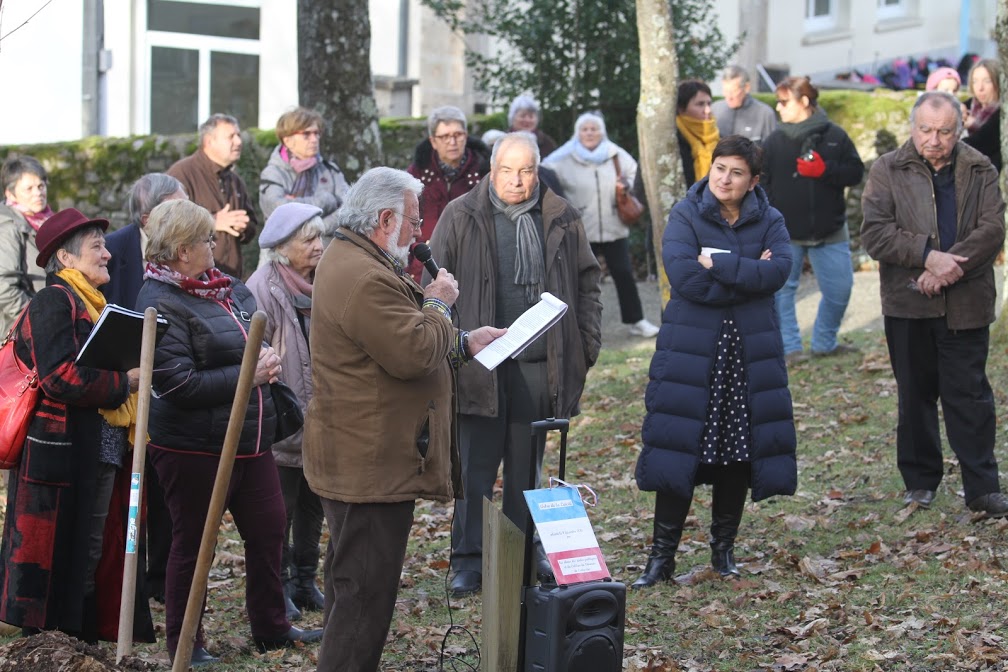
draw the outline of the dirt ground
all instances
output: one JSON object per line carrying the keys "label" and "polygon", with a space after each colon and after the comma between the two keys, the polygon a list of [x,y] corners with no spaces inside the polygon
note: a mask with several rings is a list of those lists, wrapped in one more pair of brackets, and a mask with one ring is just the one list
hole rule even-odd
{"label": "dirt ground", "polygon": [[19,638],[0,648],[0,672],[140,672],[160,669],[157,665],[137,658],[126,656],[119,664],[115,664],[115,654],[100,646],[88,645],[61,632],[51,631],[25,638]]}

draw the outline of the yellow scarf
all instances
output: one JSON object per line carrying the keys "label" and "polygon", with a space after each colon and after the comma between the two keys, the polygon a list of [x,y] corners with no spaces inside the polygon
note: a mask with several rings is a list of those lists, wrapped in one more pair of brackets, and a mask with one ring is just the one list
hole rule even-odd
{"label": "yellow scarf", "polygon": [[712,153],[720,138],[715,120],[702,120],[677,114],[676,119],[677,129],[686,139],[691,149],[694,164],[695,178],[698,182],[709,173],[712,161]]}
{"label": "yellow scarf", "polygon": [[[92,320],[96,322],[106,303],[104,295],[89,283],[81,272],[75,269],[69,269],[65,268],[55,274],[68,283],[75,292],[83,301]],[[129,427],[130,450],[135,438],[138,393],[131,393],[123,404],[115,409],[98,409],[103,418],[113,427]]]}

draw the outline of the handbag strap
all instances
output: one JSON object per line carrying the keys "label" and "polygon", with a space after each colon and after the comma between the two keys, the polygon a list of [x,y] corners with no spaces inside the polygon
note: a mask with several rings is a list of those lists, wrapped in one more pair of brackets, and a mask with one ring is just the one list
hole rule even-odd
{"label": "handbag strap", "polygon": [[622,175],[620,167],[619,159],[617,154],[612,157],[614,164],[617,180],[618,181],[622,181]]}
{"label": "handbag strap", "polygon": [[[9,343],[14,343],[18,340],[16,335],[19,327],[23,321],[28,319],[28,313],[31,300],[28,301],[19,314],[14,324],[9,331],[0,347],[4,347]],[[66,293],[70,301],[72,318],[72,323],[75,323],[77,319],[77,309],[76,302],[70,290],[62,285],[52,285],[58,287]],[[76,331],[75,327],[72,331],[75,343],[77,343]],[[31,364],[33,371],[35,368],[34,360]]]}

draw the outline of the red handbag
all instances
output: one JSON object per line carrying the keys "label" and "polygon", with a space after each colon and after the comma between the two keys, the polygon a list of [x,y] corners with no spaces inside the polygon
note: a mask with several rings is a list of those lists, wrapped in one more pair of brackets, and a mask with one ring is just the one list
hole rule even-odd
{"label": "red handbag", "polygon": [[618,156],[614,155],[613,160],[617,179],[616,182],[616,199],[617,211],[619,218],[623,224],[629,227],[637,224],[641,217],[644,209],[642,203],[633,195],[630,184],[623,178],[620,168]]}
{"label": "red handbag", "polygon": [[0,347],[0,469],[9,469],[15,467],[19,462],[26,438],[29,425],[34,414],[40,393],[38,377],[35,366],[28,370],[15,354],[16,333],[22,321],[27,318],[27,305],[21,313]]}

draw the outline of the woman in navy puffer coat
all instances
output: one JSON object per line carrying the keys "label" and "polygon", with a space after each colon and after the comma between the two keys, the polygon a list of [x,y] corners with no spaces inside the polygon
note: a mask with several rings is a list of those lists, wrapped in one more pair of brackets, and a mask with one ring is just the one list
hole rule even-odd
{"label": "woman in navy puffer coat", "polygon": [[770,205],[758,182],[762,160],[760,147],[742,136],[729,136],[717,144],[709,177],[698,182],[672,210],[663,238],[663,259],[673,292],[665,309],[645,397],[647,413],[642,432],[644,447],[636,466],[636,479],[641,490],[656,491],[654,540],[646,570],[632,587],[645,587],[673,577],[675,555],[696,483],[712,483],[711,565],[724,577],[738,577],[732,550],[750,485],[754,501],[795,492],[797,476],[793,414],[773,293],[784,284],[792,265],[789,238],[782,215]]}

